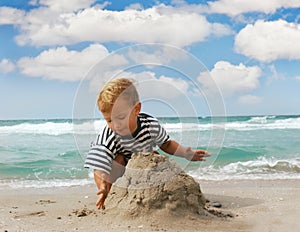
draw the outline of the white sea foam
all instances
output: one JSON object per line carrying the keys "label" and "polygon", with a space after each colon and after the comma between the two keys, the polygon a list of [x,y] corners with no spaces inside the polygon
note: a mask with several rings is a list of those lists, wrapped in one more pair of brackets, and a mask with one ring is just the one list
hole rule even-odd
{"label": "white sea foam", "polygon": [[[202,167],[196,170],[187,172],[196,179],[217,181],[228,180],[254,180],[261,179],[265,180],[284,179],[300,179],[300,159],[278,160],[271,158],[260,157],[256,160],[231,163],[222,167],[210,166]],[[40,179],[30,180],[20,179],[0,180],[0,189],[9,188],[19,189],[20,188],[48,188],[59,187],[82,186],[94,184],[92,172],[89,172],[88,178],[82,179]]]}
{"label": "white sea foam", "polygon": [[265,116],[261,117],[253,117],[247,121],[238,121],[222,123],[208,123],[204,124],[198,123],[200,124],[190,123],[174,123],[170,124],[168,123],[164,124],[165,129],[170,132],[185,131],[206,131],[216,129],[235,130],[239,131],[256,130],[263,130],[286,129],[300,129],[300,117],[296,118],[279,119],[275,119],[274,120],[275,116]]}
{"label": "white sea foam", "polygon": [[93,134],[99,132],[100,129],[104,127],[105,123],[105,121],[101,120],[97,120],[92,122],[85,122],[78,124],[67,122],[59,122],[57,123],[53,122],[37,123],[31,124],[33,123],[23,123],[15,125],[9,126],[0,126],[0,134],[40,134],[51,135],[76,134]]}
{"label": "white sea foam", "polygon": [[[191,123],[187,122],[171,123],[163,123],[163,125],[168,132],[197,131],[209,131],[215,129],[220,129],[241,131],[254,130],[263,130],[286,129],[300,129],[300,117],[280,119],[276,119],[275,116],[264,116],[260,117],[253,117],[247,121],[237,121],[222,123]],[[15,125],[5,126],[0,126],[0,134],[39,134],[52,135],[75,134],[97,134],[107,123],[103,120],[97,120],[93,121],[87,121],[79,123],[65,122],[55,122],[33,123],[29,123],[27,122]]]}
{"label": "white sea foam", "polygon": [[0,189],[9,188],[17,189],[22,188],[46,188],[61,187],[82,186],[92,184],[94,183],[93,179],[89,178],[91,179],[53,179],[33,180],[22,180],[18,179],[16,180],[0,180]]}
{"label": "white sea foam", "polygon": [[252,118],[246,122],[250,123],[253,123],[264,124],[268,122],[267,120],[269,119],[273,119],[277,116],[254,116],[256,117],[252,117]]}
{"label": "white sea foam", "polygon": [[215,167],[217,166],[212,166],[202,167],[196,170],[190,171],[189,174],[198,179],[211,180],[221,180],[244,179],[300,179],[300,159],[278,160],[271,158],[260,157],[256,160],[247,161],[243,162],[236,162],[223,166]]}

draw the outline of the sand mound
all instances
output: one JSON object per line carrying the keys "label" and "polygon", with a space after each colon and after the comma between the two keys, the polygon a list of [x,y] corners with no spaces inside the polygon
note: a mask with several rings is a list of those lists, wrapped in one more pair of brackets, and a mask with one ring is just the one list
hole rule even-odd
{"label": "sand mound", "polygon": [[201,192],[199,184],[190,176],[182,171],[173,160],[169,160],[167,157],[152,153],[141,153],[133,155],[126,168],[124,175],[114,184],[106,201],[106,209],[116,210],[121,214],[125,216],[139,216],[151,213],[161,213],[173,215],[188,215],[192,214],[203,215],[205,214],[204,206],[205,204],[205,200]]}

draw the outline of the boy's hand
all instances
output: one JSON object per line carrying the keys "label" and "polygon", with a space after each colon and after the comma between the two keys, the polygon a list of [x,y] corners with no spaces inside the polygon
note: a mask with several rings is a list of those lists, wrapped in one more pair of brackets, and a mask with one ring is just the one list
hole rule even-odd
{"label": "boy's hand", "polygon": [[99,192],[98,190],[97,195],[99,195],[99,197],[96,203],[96,205],[98,208],[99,209],[103,209],[104,207],[104,203],[106,198],[108,194],[108,191],[106,186],[104,186],[104,188],[99,189]]}
{"label": "boy's hand", "polygon": [[94,172],[94,177],[98,190],[97,195],[99,196],[97,201],[96,203],[96,207],[97,205],[98,209],[103,209],[105,200],[110,190],[112,184],[111,183],[107,174],[102,171],[96,170]]}
{"label": "boy's hand", "polygon": [[185,154],[186,156],[184,157],[188,160],[195,161],[205,161],[205,157],[209,157],[210,155],[207,151],[203,150],[192,150],[189,146],[187,149],[186,147]]}

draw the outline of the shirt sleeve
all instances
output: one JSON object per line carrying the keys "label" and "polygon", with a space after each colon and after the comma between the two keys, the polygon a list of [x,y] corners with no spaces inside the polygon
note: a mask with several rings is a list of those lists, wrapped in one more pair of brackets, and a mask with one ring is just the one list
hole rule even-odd
{"label": "shirt sleeve", "polygon": [[158,119],[155,124],[157,124],[154,126],[158,129],[156,129],[157,133],[155,137],[155,144],[160,147],[163,144],[169,141],[170,139],[170,138],[163,126],[161,126],[161,125],[158,121]]}
{"label": "shirt sleeve", "polygon": [[103,131],[98,135],[96,140],[92,145],[87,155],[84,166],[86,168],[91,168],[91,169],[104,171],[105,173],[110,174],[111,170],[112,162],[115,157],[114,156],[115,152],[113,151],[115,150],[114,135],[111,130],[107,127],[105,127]]}

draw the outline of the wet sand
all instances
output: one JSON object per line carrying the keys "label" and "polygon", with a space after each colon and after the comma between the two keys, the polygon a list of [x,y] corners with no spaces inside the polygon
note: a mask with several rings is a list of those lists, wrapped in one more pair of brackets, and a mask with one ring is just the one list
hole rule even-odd
{"label": "wet sand", "polygon": [[300,225],[300,180],[248,180],[232,181],[199,181],[202,192],[209,201],[210,209],[216,215],[220,212],[219,216],[203,216],[197,217],[193,216],[178,217],[163,215],[158,216],[148,215],[142,217],[130,218],[114,217],[113,213],[106,210],[98,210],[95,205],[97,198],[95,185],[86,186],[34,189],[29,188],[23,189],[0,189],[0,231],[85,231],[89,230],[96,231],[295,231]]}

